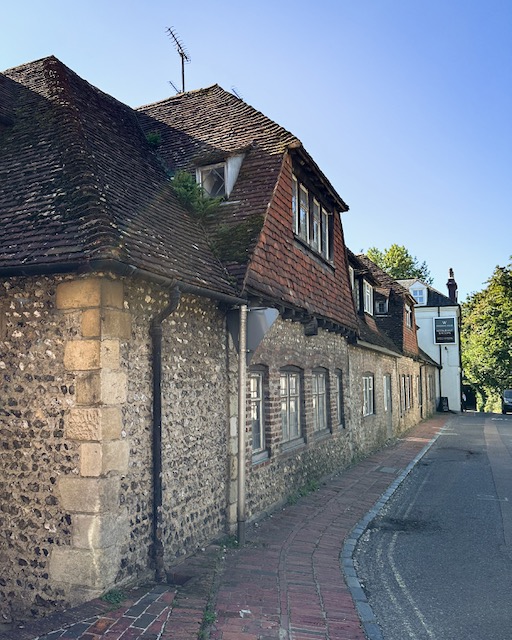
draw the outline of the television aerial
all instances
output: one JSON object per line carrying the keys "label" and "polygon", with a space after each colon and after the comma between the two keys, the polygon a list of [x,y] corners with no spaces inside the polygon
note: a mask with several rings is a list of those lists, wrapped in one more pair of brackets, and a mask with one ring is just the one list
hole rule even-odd
{"label": "television aerial", "polygon": [[[167,32],[173,41],[177,51],[181,58],[182,76],[182,92],[185,92],[185,74],[184,67],[185,63],[189,63],[191,60],[189,55],[184,45],[177,35],[173,27],[167,29]],[[171,81],[171,85],[176,89],[173,83]]]}

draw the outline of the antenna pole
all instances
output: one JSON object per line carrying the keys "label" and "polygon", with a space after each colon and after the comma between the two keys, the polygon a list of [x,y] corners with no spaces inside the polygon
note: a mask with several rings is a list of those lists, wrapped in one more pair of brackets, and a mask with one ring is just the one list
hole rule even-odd
{"label": "antenna pole", "polygon": [[167,32],[173,41],[177,51],[181,58],[182,72],[182,91],[185,92],[185,62],[190,62],[190,57],[185,48],[183,44],[178,37],[175,32],[173,28],[168,28]]}

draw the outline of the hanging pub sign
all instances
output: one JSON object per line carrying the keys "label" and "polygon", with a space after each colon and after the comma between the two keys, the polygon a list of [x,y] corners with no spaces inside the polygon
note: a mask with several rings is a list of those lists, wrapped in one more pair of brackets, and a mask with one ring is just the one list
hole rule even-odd
{"label": "hanging pub sign", "polygon": [[436,344],[443,344],[456,343],[456,317],[439,317],[433,319],[434,323],[434,340]]}

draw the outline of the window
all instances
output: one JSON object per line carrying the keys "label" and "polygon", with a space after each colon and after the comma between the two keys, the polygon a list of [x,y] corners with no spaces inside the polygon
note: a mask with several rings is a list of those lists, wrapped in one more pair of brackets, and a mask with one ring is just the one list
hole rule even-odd
{"label": "window", "polygon": [[367,416],[374,413],[374,394],[373,375],[366,374],[368,375],[363,376],[363,416]]}
{"label": "window", "polygon": [[254,454],[265,450],[265,428],[264,413],[263,390],[263,374],[260,372],[253,372],[249,374],[249,393],[250,415],[252,430],[252,450]]}
{"label": "window", "polygon": [[337,370],[335,376],[335,384],[333,385],[332,392],[333,398],[336,414],[336,422],[338,426],[343,426],[344,419],[343,412],[343,395],[342,378],[342,374],[341,370]]}
{"label": "window", "polygon": [[365,280],[363,280],[363,307],[365,312],[373,316],[373,287]]}
{"label": "window", "polygon": [[212,197],[221,197],[226,195],[225,162],[220,164],[212,165],[198,169],[198,181],[199,183],[207,194]]}
{"label": "window", "polygon": [[313,250],[321,255],[325,260],[332,260],[332,216],[330,212],[322,206],[318,199],[294,176],[292,176],[292,197],[293,233],[310,246]]}
{"label": "window", "polygon": [[281,413],[282,435],[283,442],[288,442],[300,437],[300,430],[301,426],[300,421],[300,373],[293,371],[289,371],[283,370],[280,376],[280,391]]}
{"label": "window", "polygon": [[388,310],[388,300],[380,300],[376,302],[376,313],[379,315],[383,315],[387,314]]}
{"label": "window", "polygon": [[354,268],[351,266],[349,266],[349,274],[350,282],[352,290],[356,289],[355,288],[355,275]]}
{"label": "window", "polygon": [[412,380],[410,375],[401,375],[401,405],[402,413],[404,413],[411,408],[412,392]]}
{"label": "window", "polygon": [[406,304],[405,307],[406,325],[408,328],[412,328],[412,310],[410,306]]}
{"label": "window", "polygon": [[299,234],[301,238],[307,242],[309,242],[309,225],[310,221],[309,210],[309,195],[307,190],[301,183],[299,186]]}
{"label": "window", "polygon": [[411,293],[415,299],[416,303],[419,305],[425,305],[426,303],[426,292],[425,288],[413,288],[412,290],[411,288]]}
{"label": "window", "polygon": [[225,162],[218,163],[196,169],[196,180],[203,188],[207,195],[214,197],[228,197],[233,189],[239,173],[244,158],[244,154],[239,154],[228,157]]}
{"label": "window", "polygon": [[327,387],[327,375],[325,371],[318,371],[320,370],[312,372],[312,395],[313,417],[313,429],[316,431],[326,430],[328,428],[327,415],[327,395],[326,391]]}
{"label": "window", "polygon": [[384,409],[385,413],[391,412],[392,408],[392,404],[391,381],[391,374],[385,374],[383,378],[384,394]]}
{"label": "window", "polygon": [[312,214],[312,230],[311,245],[316,251],[320,251],[321,243],[321,239],[320,235],[321,231],[321,220],[320,213],[321,209],[319,204],[317,200],[313,198]]}

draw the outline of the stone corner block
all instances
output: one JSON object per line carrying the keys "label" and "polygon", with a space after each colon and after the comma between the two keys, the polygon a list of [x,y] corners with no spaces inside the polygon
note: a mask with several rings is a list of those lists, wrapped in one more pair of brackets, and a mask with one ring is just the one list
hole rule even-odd
{"label": "stone corner block", "polygon": [[49,565],[49,573],[52,581],[84,588],[90,588],[102,590],[113,583],[119,568],[119,552],[115,547],[111,547],[107,550],[77,549],[66,547],[57,547],[52,550]]}
{"label": "stone corner block", "polygon": [[73,523],[72,540],[73,548],[88,549],[106,549],[112,546],[121,546],[121,543],[128,537],[127,525],[127,521],[111,513],[106,513],[97,515],[77,514],[73,517]]}
{"label": "stone corner block", "polygon": [[119,507],[119,499],[120,479],[117,477],[104,477],[96,478],[92,477],[60,476],[58,483],[58,488],[60,495],[60,500],[63,510],[73,513],[96,514],[104,512],[112,511],[116,512]]}
{"label": "stone corner block", "polygon": [[121,411],[119,407],[111,407],[103,406],[101,407],[74,407],[70,409],[65,419],[65,433],[66,437],[72,440],[98,442],[102,441],[120,439],[122,430],[122,422]]}
{"label": "stone corner block", "polygon": [[87,442],[80,445],[80,475],[83,477],[98,477],[102,474],[103,460],[102,445],[98,443],[93,443]]}
{"label": "stone corner block", "polygon": [[114,471],[121,473],[126,473],[128,469],[130,446],[128,440],[119,440],[117,441],[113,441],[105,442],[103,446],[102,465],[102,472],[105,474]]}
{"label": "stone corner block", "polygon": [[64,359],[64,366],[69,371],[86,371],[99,369],[101,362],[101,346],[99,340],[73,340],[67,342],[65,346]]}
{"label": "stone corner block", "polygon": [[71,309],[97,307],[101,306],[101,280],[98,278],[85,278],[61,283],[58,285],[56,295],[56,305],[58,309]]}
{"label": "stone corner block", "polygon": [[127,340],[131,337],[131,313],[117,309],[106,309],[102,315],[101,334],[103,338],[115,338]]}
{"label": "stone corner block", "polygon": [[121,404],[125,403],[127,399],[127,377],[126,373],[119,371],[113,371],[103,370],[101,377],[101,398],[104,403],[112,405]]}
{"label": "stone corner block", "polygon": [[92,338],[94,337],[99,338],[101,334],[101,316],[99,308],[84,309],[81,318],[81,333],[84,338]]}
{"label": "stone corner block", "polygon": [[111,307],[119,309],[123,309],[124,303],[124,287],[123,282],[118,280],[102,279],[101,284],[101,302],[102,306]]}

